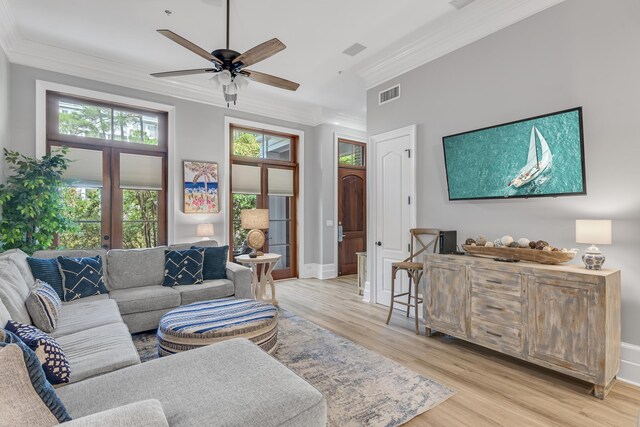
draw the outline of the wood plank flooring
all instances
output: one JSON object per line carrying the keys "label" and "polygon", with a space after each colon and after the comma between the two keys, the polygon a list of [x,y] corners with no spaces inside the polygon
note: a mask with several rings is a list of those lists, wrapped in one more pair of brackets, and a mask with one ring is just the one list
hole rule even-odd
{"label": "wood plank flooring", "polygon": [[413,319],[408,319],[398,311],[392,318],[390,325],[385,325],[387,311],[385,307],[362,302],[362,297],[357,295],[354,276],[330,280],[302,279],[278,281],[276,285],[280,306],[365,347],[400,363],[412,370],[453,388],[458,393],[442,404],[407,423],[408,426],[634,426],[640,408],[640,388],[617,381],[607,399],[602,401],[590,395],[591,388],[589,384],[561,375],[459,340],[440,335],[429,338],[424,335],[424,328],[420,337],[415,334]]}

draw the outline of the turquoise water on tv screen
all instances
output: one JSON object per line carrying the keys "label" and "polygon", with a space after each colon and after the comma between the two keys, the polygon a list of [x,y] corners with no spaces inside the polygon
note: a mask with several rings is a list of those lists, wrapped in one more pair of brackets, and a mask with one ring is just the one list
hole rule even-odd
{"label": "turquoise water on tv screen", "polygon": [[[580,128],[580,119],[578,109],[545,117],[444,138],[444,142],[450,199],[468,199],[475,198],[562,194],[583,192]],[[548,143],[552,158],[551,164],[534,179],[518,188],[508,185],[517,176],[527,163],[531,132],[534,125]],[[538,138],[536,147],[540,157],[542,148]]]}

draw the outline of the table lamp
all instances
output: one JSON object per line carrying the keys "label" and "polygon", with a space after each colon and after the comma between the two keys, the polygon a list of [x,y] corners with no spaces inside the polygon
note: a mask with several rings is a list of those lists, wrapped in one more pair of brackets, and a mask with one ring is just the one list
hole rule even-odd
{"label": "table lamp", "polygon": [[611,220],[576,220],[576,243],[582,243],[591,244],[582,258],[587,270],[600,270],[605,261],[605,257],[595,244],[612,244],[612,231]]}
{"label": "table lamp", "polygon": [[196,232],[196,236],[202,238],[202,240],[209,240],[211,239],[209,238],[214,236],[214,228],[213,224],[198,224],[197,227]]}
{"label": "table lamp", "polygon": [[247,209],[241,211],[241,227],[245,229],[251,229],[247,235],[247,244],[252,250],[248,257],[254,258],[265,254],[259,250],[264,246],[265,240],[265,235],[263,231],[269,228],[269,213],[268,209]]}

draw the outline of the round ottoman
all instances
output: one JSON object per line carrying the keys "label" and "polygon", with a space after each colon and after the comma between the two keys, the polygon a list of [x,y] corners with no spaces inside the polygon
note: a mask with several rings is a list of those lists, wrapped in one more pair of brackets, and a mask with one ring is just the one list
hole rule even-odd
{"label": "round ottoman", "polygon": [[274,306],[268,303],[247,299],[224,298],[216,300],[195,303],[179,307],[165,314],[161,319],[157,333],[158,353],[160,357],[193,349],[233,338],[244,337],[255,343],[270,354],[276,351],[277,343],[278,312]]}

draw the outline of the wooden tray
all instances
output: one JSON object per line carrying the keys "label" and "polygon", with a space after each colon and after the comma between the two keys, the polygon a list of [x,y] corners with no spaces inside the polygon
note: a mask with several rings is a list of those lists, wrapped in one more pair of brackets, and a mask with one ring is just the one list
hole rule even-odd
{"label": "wooden tray", "polygon": [[559,264],[571,261],[575,256],[574,252],[545,251],[533,249],[515,248],[502,248],[478,246],[463,245],[463,249],[470,255],[494,258],[499,258],[526,261],[543,264]]}

